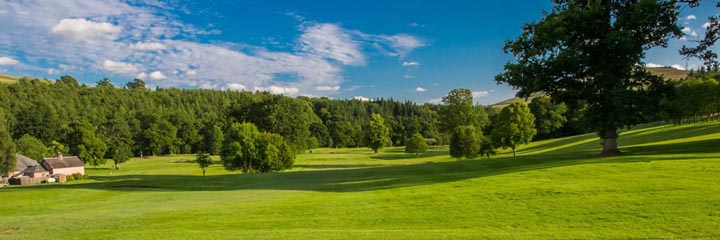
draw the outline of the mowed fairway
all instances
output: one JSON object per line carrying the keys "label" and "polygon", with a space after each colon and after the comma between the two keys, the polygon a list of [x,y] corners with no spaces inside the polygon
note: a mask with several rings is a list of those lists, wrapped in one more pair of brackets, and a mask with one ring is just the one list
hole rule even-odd
{"label": "mowed fairway", "polygon": [[119,171],[109,170],[110,165],[87,170],[92,179],[62,184],[0,188],[0,239],[219,239],[343,239],[348,238],[395,239],[518,238],[527,239],[578,238],[720,238],[720,122],[678,126],[647,126],[623,132],[619,141],[625,156],[602,158],[596,156],[600,146],[595,134],[536,142],[522,147],[515,158],[506,153],[489,159],[457,160],[450,158],[444,149],[435,149],[419,158],[402,153],[402,148],[391,148],[374,155],[369,149],[319,149],[310,154],[299,155],[293,170],[279,173],[245,175],[227,172],[218,163],[208,170],[209,176],[203,177],[195,163],[178,161],[195,157],[188,155],[131,160]]}

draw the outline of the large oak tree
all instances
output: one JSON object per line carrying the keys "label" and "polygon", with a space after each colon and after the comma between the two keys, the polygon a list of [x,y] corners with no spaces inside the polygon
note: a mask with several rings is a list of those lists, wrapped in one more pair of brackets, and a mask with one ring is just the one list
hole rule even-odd
{"label": "large oak tree", "polygon": [[540,21],[524,25],[523,32],[517,39],[506,42],[504,50],[514,56],[518,62],[505,64],[503,73],[495,77],[498,83],[506,83],[520,90],[518,95],[525,97],[532,93],[542,91],[550,95],[553,100],[560,101],[580,100],[588,104],[587,115],[602,139],[602,155],[614,155],[620,153],[617,146],[618,128],[634,125],[644,120],[644,114],[655,110],[649,106],[657,103],[655,99],[657,86],[663,83],[661,78],[649,74],[643,67],[643,59],[647,50],[657,46],[665,47],[670,36],[681,36],[681,31],[676,24],[679,11],[675,1],[633,0],[553,0],[554,6]]}

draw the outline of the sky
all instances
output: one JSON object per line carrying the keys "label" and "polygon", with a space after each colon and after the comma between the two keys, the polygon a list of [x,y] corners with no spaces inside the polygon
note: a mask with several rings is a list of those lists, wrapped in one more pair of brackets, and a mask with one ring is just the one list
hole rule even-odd
{"label": "sky", "polygon": [[[329,1],[281,1],[275,0],[201,1],[179,0],[165,1],[145,0],[58,0],[18,1],[0,0],[0,74],[56,79],[63,75],[70,75],[91,86],[106,76],[118,87],[136,78],[144,79],[150,88],[159,87],[198,88],[230,90],[265,91],[292,96],[328,97],[336,99],[360,99],[389,98],[414,101],[420,104],[428,102],[436,103],[453,88],[466,88],[472,91],[477,104],[491,104],[514,96],[516,91],[505,85],[499,85],[492,79],[512,57],[502,52],[504,41],[517,38],[524,23],[539,20],[552,5],[549,0],[464,1],[456,0],[434,1],[401,0]],[[647,52],[645,63],[649,66],[673,66],[679,68],[692,68],[700,65],[699,61],[685,59],[677,53],[681,46],[702,37],[707,18],[719,10],[707,1],[699,8],[682,7],[680,24],[685,34],[684,38],[671,40],[668,48],[654,48]]]}

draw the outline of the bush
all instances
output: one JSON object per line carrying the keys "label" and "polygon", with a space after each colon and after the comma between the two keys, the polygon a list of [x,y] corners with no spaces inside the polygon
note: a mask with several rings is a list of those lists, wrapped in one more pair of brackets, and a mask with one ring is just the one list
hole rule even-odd
{"label": "bush", "polygon": [[75,180],[74,175],[67,175],[66,177],[66,181],[68,182],[73,181]]}
{"label": "bush", "polygon": [[77,180],[81,180],[85,178],[86,177],[82,174],[80,173],[76,173],[72,175],[74,176],[73,177]]}

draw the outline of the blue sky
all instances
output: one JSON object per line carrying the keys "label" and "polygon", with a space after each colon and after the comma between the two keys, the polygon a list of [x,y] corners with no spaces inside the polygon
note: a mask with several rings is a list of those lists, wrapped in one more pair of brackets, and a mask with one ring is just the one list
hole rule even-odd
{"label": "blue sky", "polygon": [[[543,10],[551,8],[551,1],[407,1],[403,0],[387,1],[176,1],[104,0],[0,1],[0,73],[56,79],[65,74],[74,76],[84,83],[93,84],[103,77],[109,77],[115,85],[122,85],[136,77],[146,80],[149,86],[246,90],[263,90],[294,96],[321,96],[366,99],[382,97],[420,102],[436,102],[450,90],[459,87],[472,89],[477,103],[490,104],[513,96],[515,92],[510,87],[496,84],[493,78],[511,58],[502,52],[503,42],[520,34],[522,23],[540,19]],[[646,64],[683,67],[698,65],[696,60],[687,61],[677,54],[677,49],[688,41],[702,36],[707,16],[718,13],[713,4],[707,3],[699,8],[683,8],[681,15],[686,38],[673,40],[668,49],[651,49],[647,55]]]}

